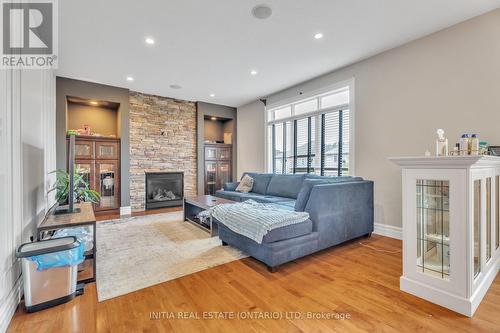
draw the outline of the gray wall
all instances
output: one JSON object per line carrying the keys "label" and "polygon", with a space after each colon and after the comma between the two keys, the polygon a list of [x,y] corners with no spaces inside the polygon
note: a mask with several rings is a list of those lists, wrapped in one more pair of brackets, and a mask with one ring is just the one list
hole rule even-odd
{"label": "gray wall", "polygon": [[121,174],[121,207],[125,207],[130,206],[129,161],[129,90],[127,89],[110,86],[77,80],[67,78],[57,77],[56,84],[56,110],[57,114],[56,129],[57,155],[57,168],[66,169],[66,152],[65,135],[67,121],[66,106],[66,97],[69,96],[115,102],[120,104],[118,117],[119,121],[118,127],[120,131],[121,147],[120,176]]}
{"label": "gray wall", "polygon": [[[495,144],[500,144],[500,70],[500,9],[483,15],[334,72],[303,83],[268,97],[268,102],[273,103],[298,96],[300,92],[309,92],[355,77],[355,174],[375,181],[375,222],[401,228],[401,170],[388,161],[386,157],[404,155],[423,155],[426,150],[433,152],[435,147],[436,128],[444,128],[452,146],[462,133],[477,133],[480,139]],[[239,127],[239,166],[243,171],[252,166],[263,166],[264,150],[261,142],[256,142],[256,138],[265,138],[263,109],[254,103],[238,109]],[[258,158],[253,143],[260,147]]]}
{"label": "gray wall", "polygon": [[[198,194],[204,194],[204,134],[204,121],[205,115],[231,119],[238,124],[236,109],[232,107],[208,103],[202,102],[197,102],[197,140],[198,154],[197,158],[198,168]],[[234,129],[233,134],[233,145],[232,150],[233,162],[232,171],[233,179],[235,178],[237,170],[237,159],[234,157],[237,156],[237,130],[236,126],[233,126]]]}
{"label": "gray wall", "polygon": [[265,135],[267,135],[265,128],[265,105],[260,101],[256,101],[237,108],[238,121],[237,124],[238,136],[237,141],[238,145],[237,166],[237,176],[239,180],[244,172],[265,172]]}

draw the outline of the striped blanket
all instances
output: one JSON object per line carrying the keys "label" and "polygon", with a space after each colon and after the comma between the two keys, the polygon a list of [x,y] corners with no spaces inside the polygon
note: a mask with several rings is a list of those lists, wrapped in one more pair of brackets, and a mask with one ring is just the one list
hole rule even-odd
{"label": "striped blanket", "polygon": [[284,209],[275,204],[263,203],[258,203],[252,200],[248,200],[244,202],[233,204],[222,204],[211,208],[211,216],[215,218],[221,223],[236,233],[243,235],[261,244],[264,236],[271,230],[281,227],[300,223],[306,221],[309,217],[308,212],[297,212]]}

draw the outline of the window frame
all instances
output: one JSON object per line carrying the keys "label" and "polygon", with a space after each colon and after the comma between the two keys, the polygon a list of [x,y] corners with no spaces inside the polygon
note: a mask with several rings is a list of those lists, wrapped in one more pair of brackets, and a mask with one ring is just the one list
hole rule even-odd
{"label": "window frame", "polygon": [[[271,160],[273,153],[270,149],[268,134],[268,126],[289,121],[293,124],[295,120],[318,116],[321,120],[321,115],[327,113],[336,112],[349,109],[349,170],[345,175],[355,175],[355,117],[355,78],[348,79],[350,80],[343,81],[306,93],[299,92],[300,96],[282,99],[269,103],[264,109],[265,115],[264,119],[265,139],[265,168],[269,173],[274,170],[269,168],[274,161]],[[332,107],[322,108],[321,103],[321,98],[344,90],[349,90],[349,103]],[[294,105],[314,99],[318,99],[318,110],[312,112],[295,115]],[[270,118],[271,111],[283,108],[291,105],[291,116],[276,120]],[[321,137],[321,121],[317,121],[315,125],[320,127],[315,130],[316,136]]]}

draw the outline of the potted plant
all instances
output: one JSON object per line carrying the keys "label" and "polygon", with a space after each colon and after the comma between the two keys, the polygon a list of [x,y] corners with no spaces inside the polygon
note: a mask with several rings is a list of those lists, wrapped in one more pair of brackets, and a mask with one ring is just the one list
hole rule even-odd
{"label": "potted plant", "polygon": [[[75,168],[73,195],[76,202],[90,202],[95,203],[99,202],[100,198],[100,194],[96,191],[91,189],[89,184],[79,172]],[[58,169],[50,173],[56,173],[56,181],[54,187],[48,191],[50,192],[56,189],[56,199],[60,206],[67,203],[68,197],[70,191],[69,187],[70,181],[69,173],[64,170]]]}

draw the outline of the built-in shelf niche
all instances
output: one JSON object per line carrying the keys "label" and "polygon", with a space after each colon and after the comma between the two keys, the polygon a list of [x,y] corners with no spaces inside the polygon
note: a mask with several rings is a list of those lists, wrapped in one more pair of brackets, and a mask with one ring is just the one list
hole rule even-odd
{"label": "built-in shelf niche", "polygon": [[205,115],[204,120],[204,139],[205,143],[217,143],[232,144],[232,138],[234,130],[234,119],[229,119]]}
{"label": "built-in shelf niche", "polygon": [[66,103],[67,120],[66,127],[67,130],[83,130],[86,125],[90,127],[92,135],[107,137],[111,137],[120,138],[119,108],[120,104],[115,102],[87,99],[76,97],[72,97],[68,96]]}

